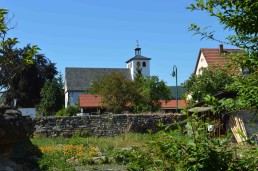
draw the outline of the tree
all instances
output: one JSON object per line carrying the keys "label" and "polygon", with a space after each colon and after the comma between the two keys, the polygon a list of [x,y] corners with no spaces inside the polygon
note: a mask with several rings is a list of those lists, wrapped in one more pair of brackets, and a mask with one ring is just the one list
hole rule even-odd
{"label": "tree", "polygon": [[[19,42],[17,38],[6,38],[7,32],[11,29],[13,29],[13,27],[9,26],[11,21],[11,19],[7,18],[8,10],[3,8],[0,8],[0,57],[0,64],[1,78],[4,76],[11,78],[15,76],[16,72],[23,70],[25,66],[31,64],[32,62],[32,58],[37,54],[38,50],[41,50],[36,46],[34,45],[27,49],[26,53],[21,56],[22,57],[20,61],[15,60],[15,56],[17,55],[17,48],[14,47],[19,43]],[[8,88],[8,82],[3,82],[1,79],[0,84],[0,91],[4,88]],[[3,73],[4,67],[11,67],[12,69],[11,71]],[[16,65],[20,63],[24,65]]]}
{"label": "tree", "polygon": [[[17,105],[20,107],[33,107],[38,104],[39,104],[40,100],[40,93],[41,89],[44,85],[45,81],[53,79],[57,73],[56,68],[54,63],[53,63],[42,54],[37,54],[31,59],[32,63],[28,65],[22,63],[23,57],[31,48],[31,45],[27,45],[26,47],[18,49],[14,49],[11,51],[16,52],[12,56],[14,62],[4,63],[2,65],[2,73],[1,71],[2,76],[0,80],[2,86],[7,87],[6,103],[9,104],[14,100],[12,99],[17,99]],[[23,68],[21,70],[17,70],[13,72],[12,68],[16,68]]]}
{"label": "tree", "polygon": [[233,78],[229,75],[227,70],[219,69],[221,70],[213,70],[209,68],[203,68],[202,74],[200,75],[196,75],[192,74],[190,78],[183,83],[185,84],[183,84],[187,91],[187,94],[190,94],[192,98],[191,97],[191,101],[195,102],[198,101],[203,101],[206,95],[214,95],[221,92],[225,91],[227,86],[231,84],[233,82]]}
{"label": "tree", "polygon": [[52,79],[57,73],[55,66],[55,64],[50,62],[44,55],[37,53],[40,49],[36,46],[32,45],[28,45],[22,48],[18,48],[16,47],[19,42],[17,38],[6,38],[7,32],[13,27],[8,27],[11,20],[7,18],[8,11],[5,9],[0,9],[0,72],[0,90],[7,90],[6,100],[5,103],[9,104],[14,100],[12,99],[17,99],[19,101],[17,103],[19,107],[30,107],[34,106],[38,104],[40,100],[40,90],[43,86],[46,79]]}
{"label": "tree", "polygon": [[128,106],[134,97],[134,91],[135,93],[133,81],[127,79],[123,74],[119,73],[113,73],[104,77],[99,77],[98,79],[94,80],[90,89],[90,92],[101,96],[102,98],[102,105],[109,110],[110,110],[115,113],[119,113],[128,109]]}
{"label": "tree", "polygon": [[[47,80],[45,83],[43,88],[42,88],[40,93],[41,97],[40,105],[40,109],[44,114],[45,115],[50,116],[48,115],[52,115],[56,112],[62,108],[64,103],[62,104],[64,97],[63,99],[63,94],[62,90],[63,90],[62,86],[61,86],[59,81],[55,78],[51,79],[53,80]],[[61,87],[61,91],[60,89]],[[62,85],[62,82],[61,83]]]}
{"label": "tree", "polygon": [[[258,1],[248,0],[237,1],[219,0],[220,1],[214,0],[195,0],[197,1],[188,8],[192,10],[201,10],[209,13],[211,17],[216,17],[222,25],[224,29],[228,29],[234,32],[225,39],[228,41],[223,43],[232,45],[244,50],[244,53],[239,56],[232,56],[231,58],[241,70],[248,69],[249,71],[248,76],[244,75],[235,76],[233,83],[229,85],[229,90],[236,90],[237,92],[236,107],[237,109],[240,105],[242,109],[247,108],[253,108],[258,110],[257,101],[258,103],[258,96],[256,96],[258,93],[257,83],[258,75],[258,36],[257,38],[258,32]],[[216,41],[223,42],[223,41],[217,39],[214,35],[214,31],[209,32],[206,27],[202,30],[199,26],[195,24],[191,24],[189,30],[195,31],[195,34],[200,34],[204,38],[211,39]]]}
{"label": "tree", "polygon": [[94,81],[90,90],[92,93],[100,95],[102,98],[102,102],[103,106],[109,110],[113,111],[114,113],[118,113],[123,111],[130,110],[134,112],[143,112],[156,111],[160,108],[160,104],[159,100],[162,99],[166,100],[170,98],[170,89],[166,86],[164,81],[159,81],[158,77],[139,77],[136,81],[128,80],[123,74],[119,73],[113,73],[105,77],[101,77]]}
{"label": "tree", "polygon": [[136,70],[134,79],[136,82],[140,80],[143,76],[142,74],[142,70],[140,62],[137,62],[136,65]]}
{"label": "tree", "polygon": [[[230,0],[231,1],[225,0],[196,0],[196,4],[192,4],[188,8],[192,10],[201,10],[207,12],[211,16],[217,18],[222,25],[224,29],[228,29],[234,32],[236,34],[229,35],[227,38],[228,42],[224,43],[230,44],[245,50],[250,53],[257,53],[258,41],[257,39],[258,27],[257,28],[258,22],[257,18],[258,12],[258,6],[257,1],[251,0],[234,1]],[[206,38],[215,40],[220,41],[214,37],[214,32],[206,32],[206,28],[201,31],[199,26],[192,24],[189,30],[194,30],[197,34],[201,34],[202,38]]]}
{"label": "tree", "polygon": [[171,99],[171,96],[169,88],[168,88],[163,80],[159,81],[158,77],[154,76],[150,77],[143,77],[143,76],[135,80],[134,84],[136,85],[139,98],[134,99],[134,101],[132,101],[132,107],[134,112],[153,112],[158,110],[161,106],[160,100],[167,100]]}

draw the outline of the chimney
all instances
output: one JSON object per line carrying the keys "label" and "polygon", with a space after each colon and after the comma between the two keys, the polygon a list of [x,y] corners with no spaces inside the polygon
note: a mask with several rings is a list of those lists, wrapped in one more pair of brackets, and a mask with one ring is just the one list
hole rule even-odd
{"label": "chimney", "polygon": [[223,44],[220,44],[219,47],[219,53],[222,54],[223,52]]}

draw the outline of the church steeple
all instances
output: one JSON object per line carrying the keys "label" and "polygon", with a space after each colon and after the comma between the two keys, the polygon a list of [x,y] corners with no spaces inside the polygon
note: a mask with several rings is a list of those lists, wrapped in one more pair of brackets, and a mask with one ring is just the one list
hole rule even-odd
{"label": "church steeple", "polygon": [[148,76],[146,77],[150,76],[150,62],[151,58],[148,58],[141,55],[141,48],[139,46],[139,42],[137,39],[136,43],[137,41],[137,47],[135,49],[135,56],[127,61],[126,60],[127,66],[128,69],[129,67],[131,74],[132,80],[134,80],[136,72],[137,72],[137,68],[141,67],[140,68],[143,76]]}
{"label": "church steeple", "polygon": [[141,55],[141,48],[139,46],[139,41],[137,39],[136,43],[137,41],[137,47],[135,49],[135,57],[137,55]]}

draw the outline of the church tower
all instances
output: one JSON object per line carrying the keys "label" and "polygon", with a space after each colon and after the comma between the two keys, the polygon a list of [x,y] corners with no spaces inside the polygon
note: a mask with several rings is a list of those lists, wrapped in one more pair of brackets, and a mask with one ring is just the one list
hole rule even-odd
{"label": "church tower", "polygon": [[149,78],[150,74],[150,62],[151,58],[148,58],[141,55],[141,47],[140,49],[139,45],[137,40],[137,47],[135,49],[135,56],[127,61],[126,60],[127,66],[128,69],[129,67],[131,75],[133,81],[137,72],[137,66],[139,66],[139,70],[140,69],[143,76],[148,76]]}

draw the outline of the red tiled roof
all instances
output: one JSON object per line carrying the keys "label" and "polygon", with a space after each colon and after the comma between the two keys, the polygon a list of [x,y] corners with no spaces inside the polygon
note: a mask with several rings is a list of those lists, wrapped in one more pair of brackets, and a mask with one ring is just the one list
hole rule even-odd
{"label": "red tiled roof", "polygon": [[[176,108],[176,100],[173,100],[167,101],[167,104],[165,100],[160,100],[161,104],[161,107],[164,108]],[[178,100],[178,107],[186,107],[186,102],[183,100]]]}
{"label": "red tiled roof", "polygon": [[79,107],[101,107],[101,97],[98,96],[93,94],[81,94],[79,97]]}
{"label": "red tiled roof", "polygon": [[201,54],[202,52],[204,56],[206,61],[207,61],[208,66],[211,66],[216,64],[220,64],[220,66],[225,66],[226,63],[229,62],[227,58],[226,57],[225,53],[237,53],[241,51],[240,49],[223,49],[223,51],[224,52],[220,53],[219,48],[201,48],[199,53],[195,68],[194,73],[196,73],[198,63],[200,59]]}
{"label": "red tiled roof", "polygon": [[[103,106],[101,104],[101,97],[93,94],[81,94],[79,97],[79,107],[84,108],[95,107],[95,108]],[[176,108],[176,100],[171,100],[166,102],[165,100],[160,100],[161,104],[161,107],[164,108]],[[185,101],[183,100],[178,100],[178,106],[181,107],[185,107],[186,105]]]}

